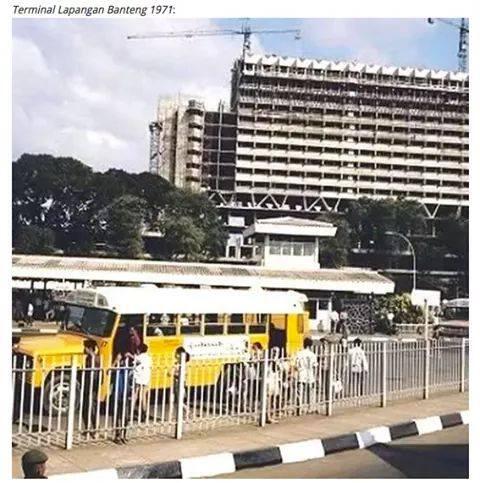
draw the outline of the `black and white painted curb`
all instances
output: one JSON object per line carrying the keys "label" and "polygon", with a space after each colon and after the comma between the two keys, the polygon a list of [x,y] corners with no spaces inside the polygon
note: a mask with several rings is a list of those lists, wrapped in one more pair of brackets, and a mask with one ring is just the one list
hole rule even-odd
{"label": "black and white painted curb", "polygon": [[305,461],[324,457],[334,453],[350,450],[366,448],[378,443],[388,443],[394,440],[406,437],[426,434],[459,425],[469,424],[469,411],[461,411],[455,413],[418,419],[391,426],[381,426],[357,432],[321,439],[312,439],[265,448],[234,453],[227,452],[183,459],[155,464],[116,468],[80,473],[55,475],[50,478],[65,479],[69,478],[82,479],[102,478],[109,479],[184,478],[200,478],[209,477],[231,473],[244,469]]}

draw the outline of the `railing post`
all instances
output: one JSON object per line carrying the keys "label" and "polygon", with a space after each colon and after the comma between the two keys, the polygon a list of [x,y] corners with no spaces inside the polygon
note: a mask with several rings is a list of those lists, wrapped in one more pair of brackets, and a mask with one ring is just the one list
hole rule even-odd
{"label": "railing post", "polygon": [[178,376],[178,384],[176,398],[177,396],[177,410],[176,439],[181,439],[183,433],[184,411],[185,388],[186,374],[186,353],[182,352],[180,356],[180,366]]}
{"label": "railing post", "polygon": [[461,373],[460,378],[461,376],[460,385],[460,392],[465,392],[465,375],[466,355],[466,339],[462,337],[461,354]]}
{"label": "railing post", "polygon": [[69,399],[67,419],[66,441],[65,445],[65,449],[69,450],[72,448],[73,444],[74,422],[75,418],[76,390],[77,380],[77,359],[75,355],[72,356],[69,390]]}
{"label": "railing post", "polygon": [[382,390],[381,397],[381,407],[386,407],[387,403],[387,341],[384,340],[382,350],[382,371],[381,375],[382,377],[381,386]]}
{"label": "railing post", "polygon": [[333,413],[333,399],[334,393],[333,389],[334,375],[334,365],[335,347],[333,343],[328,344],[329,349],[328,368],[329,368],[328,373],[328,389],[327,412],[327,416],[331,416]]}
{"label": "railing post", "polygon": [[264,357],[262,363],[263,367],[261,373],[262,378],[261,379],[261,394],[260,417],[260,426],[263,427],[266,425],[267,415],[267,398],[268,400],[267,389],[268,364],[269,360],[268,355],[268,350],[264,350]]}
{"label": "railing post", "polygon": [[428,399],[429,397],[430,374],[430,340],[426,338],[425,343],[425,351],[424,374],[424,399]]}

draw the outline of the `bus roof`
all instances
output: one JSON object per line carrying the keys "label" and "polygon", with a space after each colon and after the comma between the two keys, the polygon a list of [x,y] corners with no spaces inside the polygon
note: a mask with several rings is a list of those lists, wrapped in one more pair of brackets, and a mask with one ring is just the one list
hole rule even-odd
{"label": "bus roof", "polygon": [[94,289],[88,289],[74,290],[66,297],[65,302],[75,304],[109,309],[121,314],[163,314],[190,313],[194,314],[251,313],[269,313],[273,314],[302,313],[307,297],[303,294],[293,291],[268,291],[260,289],[237,290],[233,289],[201,289],[179,288],[159,288],[155,287],[98,287]]}

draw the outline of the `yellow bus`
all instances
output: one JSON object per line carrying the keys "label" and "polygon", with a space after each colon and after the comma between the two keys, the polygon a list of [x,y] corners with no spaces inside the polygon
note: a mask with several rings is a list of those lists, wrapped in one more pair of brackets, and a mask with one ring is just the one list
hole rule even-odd
{"label": "yellow bus", "polygon": [[[262,348],[282,347],[286,354],[291,354],[302,348],[304,333],[308,324],[308,314],[305,310],[306,295],[292,291],[268,291],[260,289],[216,289],[158,288],[154,286],[138,287],[102,287],[72,291],[65,299],[66,313],[63,330],[55,335],[22,337],[17,352],[27,357],[28,383],[43,393],[43,406],[47,411],[52,407],[56,410],[65,410],[68,399],[69,383],[68,373],[54,369],[69,367],[74,359],[80,369],[84,363],[83,346],[85,339],[94,340],[98,346],[102,368],[111,368],[121,339],[133,327],[147,345],[149,353],[154,361],[163,361],[161,370],[158,363],[153,364],[151,389],[168,389],[172,382],[164,365],[173,366],[177,349],[183,348],[189,356],[186,377],[187,386],[216,384],[226,359],[241,361],[248,357],[253,343]],[[212,368],[207,379],[196,376],[196,364],[204,363],[209,358]],[[110,392],[109,377],[103,377],[100,399],[105,400]]]}

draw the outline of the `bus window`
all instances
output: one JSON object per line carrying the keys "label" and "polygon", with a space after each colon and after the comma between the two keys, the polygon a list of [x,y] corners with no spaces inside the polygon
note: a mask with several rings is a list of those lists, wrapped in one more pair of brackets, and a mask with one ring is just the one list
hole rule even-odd
{"label": "bus window", "polygon": [[205,335],[218,335],[223,334],[224,329],[224,325],[222,324],[206,324],[205,327]]}
{"label": "bus window", "polygon": [[227,334],[242,334],[246,333],[246,324],[244,324],[243,318],[243,314],[231,314],[230,319],[230,321],[227,327]]}
{"label": "bus window", "polygon": [[179,319],[180,327],[180,334],[200,334],[201,330],[201,320],[202,316],[197,314],[181,314]]}
{"label": "bus window", "polygon": [[176,331],[175,314],[167,314],[150,314],[148,319],[147,328],[146,332],[147,336],[172,336],[176,335]]}
{"label": "bus window", "polygon": [[260,314],[254,318],[254,322],[250,324],[249,329],[249,333],[252,334],[262,334],[266,333],[267,329],[267,326],[270,319],[270,315],[268,314]]}

